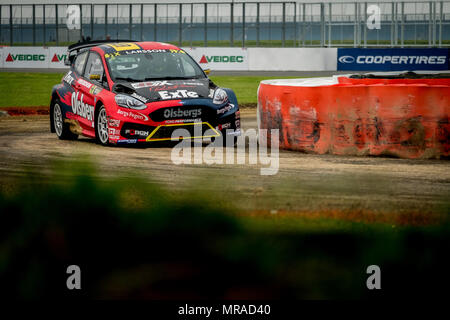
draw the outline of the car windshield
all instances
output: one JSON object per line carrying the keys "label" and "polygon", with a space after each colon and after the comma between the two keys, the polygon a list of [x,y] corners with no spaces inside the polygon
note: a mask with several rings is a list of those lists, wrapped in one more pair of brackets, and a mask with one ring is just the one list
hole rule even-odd
{"label": "car windshield", "polygon": [[120,51],[118,55],[114,54],[104,54],[108,64],[111,76],[115,80],[138,81],[165,79],[179,79],[206,78],[202,70],[193,59],[181,50],[174,52],[176,50],[146,50],[152,52],[124,54]]}

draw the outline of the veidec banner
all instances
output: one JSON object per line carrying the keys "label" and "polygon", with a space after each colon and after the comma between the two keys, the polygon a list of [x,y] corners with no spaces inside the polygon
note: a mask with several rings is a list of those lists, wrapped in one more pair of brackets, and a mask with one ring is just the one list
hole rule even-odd
{"label": "veidec banner", "polygon": [[340,48],[338,51],[337,71],[404,71],[427,70],[449,70],[449,49],[439,48],[402,48],[380,49]]}
{"label": "veidec banner", "polygon": [[194,60],[204,69],[209,68],[212,70],[233,70],[248,71],[249,65],[248,61],[249,59],[248,50],[244,48],[235,48],[199,47],[194,48],[183,48],[187,53],[191,55]]}
{"label": "veidec banner", "polygon": [[0,66],[3,68],[68,68],[64,64],[67,54],[67,47],[4,47],[0,49],[0,56],[1,62]]}

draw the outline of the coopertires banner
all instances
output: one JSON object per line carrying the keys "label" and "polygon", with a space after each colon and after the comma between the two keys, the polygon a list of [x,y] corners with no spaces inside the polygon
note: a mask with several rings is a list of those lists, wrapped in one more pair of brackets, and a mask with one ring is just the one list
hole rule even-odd
{"label": "coopertires banner", "polygon": [[429,48],[417,49],[403,48],[381,49],[345,49],[338,49],[338,53],[337,70],[341,71],[403,71],[426,70],[449,70],[449,50],[440,48]]}

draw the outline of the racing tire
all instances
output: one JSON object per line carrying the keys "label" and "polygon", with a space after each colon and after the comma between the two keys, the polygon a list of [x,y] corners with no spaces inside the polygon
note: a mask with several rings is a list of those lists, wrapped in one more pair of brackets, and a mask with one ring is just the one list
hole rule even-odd
{"label": "racing tire", "polygon": [[54,129],[56,134],[59,139],[64,140],[74,140],[78,138],[78,135],[74,133],[70,130],[70,125],[64,122],[62,111],[60,104],[58,100],[55,100],[55,101],[52,108],[52,117]]}
{"label": "racing tire", "polygon": [[98,112],[95,123],[96,137],[97,142],[105,146],[109,145],[109,141],[108,122],[107,115],[105,107],[101,105]]}

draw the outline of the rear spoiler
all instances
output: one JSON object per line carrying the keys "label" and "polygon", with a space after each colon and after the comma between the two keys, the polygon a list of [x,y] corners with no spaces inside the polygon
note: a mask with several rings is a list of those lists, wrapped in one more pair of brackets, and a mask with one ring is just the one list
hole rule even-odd
{"label": "rear spoiler", "polygon": [[68,57],[65,61],[65,65],[71,65],[75,56],[80,50],[92,47],[103,44],[111,43],[124,42],[138,42],[134,40],[130,40],[118,39],[116,40],[98,40],[78,42],[68,46],[68,53],[67,57]]}

